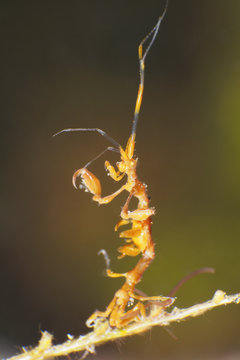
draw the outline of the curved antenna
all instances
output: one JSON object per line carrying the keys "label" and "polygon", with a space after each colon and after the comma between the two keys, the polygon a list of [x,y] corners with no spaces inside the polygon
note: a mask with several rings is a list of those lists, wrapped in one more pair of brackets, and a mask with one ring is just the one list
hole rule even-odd
{"label": "curved antenna", "polygon": [[108,147],[100,153],[86,164],[85,165],[83,168],[86,168],[96,160],[102,156],[105,152],[110,151],[119,152],[119,150],[113,147]]}
{"label": "curved antenna", "polygon": [[120,149],[121,145],[117,142],[104,131],[98,128],[67,128],[69,129],[64,129],[54,134],[53,137],[57,136],[62,133],[67,132],[74,132],[83,131],[87,132],[88,131],[97,132],[104,137],[110,142],[117,148]]}
{"label": "curved antenna", "polygon": [[[215,273],[215,269],[210,267],[202,267],[204,268],[200,268],[188,274],[179,281],[171,290],[168,294],[167,296],[170,298],[174,296],[179,289],[188,281],[197,276],[200,274],[209,273],[213,274]],[[146,305],[146,306],[150,306],[152,304],[164,304],[162,303],[169,305],[167,299],[165,303],[165,301],[153,300],[154,301],[149,301]],[[139,295],[145,297],[147,296],[144,292],[140,290],[135,288],[135,292]]]}
{"label": "curved antenna", "polygon": [[204,268],[200,268],[190,273],[180,280],[168,294],[169,297],[171,297],[175,295],[175,294],[182,286],[184,284],[191,279],[196,276],[200,274],[207,273],[215,274],[215,269],[210,267],[202,267]]}
{"label": "curved antenna", "polygon": [[[134,141],[136,134],[136,130],[138,122],[139,115],[142,101],[142,97],[144,88],[144,76],[145,60],[148,53],[151,47],[154,42],[158,32],[161,23],[166,13],[168,5],[168,0],[166,2],[166,4],[164,10],[161,16],[159,17],[157,22],[153,29],[150,31],[140,43],[138,49],[139,62],[140,80],[137,98],[135,108],[132,130],[131,136]],[[150,37],[150,39],[149,43],[145,51],[143,53],[143,46],[145,43]]]}
{"label": "curved antenna", "polygon": [[96,128],[67,128],[69,129],[64,129],[54,134],[53,133],[53,137],[57,136],[62,133],[67,132],[87,131],[95,131],[97,132],[104,137],[114,145],[116,147],[108,147],[91,160],[86,164],[85,164],[84,168],[86,168],[96,160],[102,156],[106,151],[111,151],[118,152],[119,154],[120,149],[120,145],[113,139],[104,131],[100,129]]}

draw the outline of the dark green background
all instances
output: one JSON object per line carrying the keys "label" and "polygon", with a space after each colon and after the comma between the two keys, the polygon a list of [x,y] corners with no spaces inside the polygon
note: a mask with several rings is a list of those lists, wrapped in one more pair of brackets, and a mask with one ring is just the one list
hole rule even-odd
{"label": "dark green background", "polygon": [[[8,342],[13,354],[17,346],[37,343],[40,329],[53,332],[56,342],[64,342],[67,333],[78,335],[87,331],[83,322],[97,308],[103,311],[122,281],[103,277],[104,260],[96,255],[99,249],[106,248],[112,260],[111,265],[115,271],[127,271],[135,265],[136,259],[118,261],[116,249],[121,243],[113,229],[127,194],[123,194],[109,205],[98,207],[91,199],[89,194],[75,190],[71,184],[71,174],[109,145],[104,139],[96,134],[67,134],[52,139],[52,133],[67,127],[100,127],[124,146],[129,137],[138,84],[137,45],[155,23],[164,6],[164,1],[151,0],[145,1],[2,1],[0,2],[1,42],[1,171],[0,310],[0,353]],[[240,291],[239,271],[240,197],[240,38],[240,1],[172,0],[156,41],[147,59],[145,91],[137,136],[136,154],[139,158],[139,176],[148,186],[152,206],[156,206],[156,215],[153,219],[153,234],[156,245],[156,259],[145,275],[139,287],[148,294],[166,294],[182,276],[202,266],[216,267],[216,275],[202,275],[187,283],[178,293],[177,306],[187,306],[208,299],[219,288],[231,293]],[[240,306],[230,305],[195,319],[170,327],[179,340],[173,340],[163,329],[156,329],[142,337],[129,338],[120,348],[122,358],[187,358],[210,358],[239,351]],[[91,170],[101,179],[104,196],[118,187],[103,171],[103,157],[91,166]],[[112,359],[120,353],[114,344],[98,350],[100,355],[109,350]],[[118,160],[117,154],[107,154],[105,158],[114,163]]]}

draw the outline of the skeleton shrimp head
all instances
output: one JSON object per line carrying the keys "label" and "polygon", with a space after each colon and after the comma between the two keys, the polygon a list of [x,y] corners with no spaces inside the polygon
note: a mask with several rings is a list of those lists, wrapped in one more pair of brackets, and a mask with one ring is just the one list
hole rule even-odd
{"label": "skeleton shrimp head", "polygon": [[133,157],[134,153],[135,143],[135,137],[131,136],[130,135],[125,151],[121,147],[120,149],[121,161],[117,162],[117,166],[120,173],[122,173],[126,174],[131,177],[133,176],[135,179],[136,175],[137,160],[138,159]]}

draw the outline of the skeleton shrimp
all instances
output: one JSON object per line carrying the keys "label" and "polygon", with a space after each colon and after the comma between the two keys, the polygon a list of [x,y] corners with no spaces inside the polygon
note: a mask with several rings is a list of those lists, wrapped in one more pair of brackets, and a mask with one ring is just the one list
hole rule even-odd
{"label": "skeleton shrimp", "polygon": [[[136,134],[136,130],[141,106],[144,87],[144,76],[145,60],[151,47],[154,42],[167,9],[167,2],[163,14],[159,17],[157,23],[144,39],[140,43],[138,49],[140,72],[140,80],[133,121],[132,130],[125,149],[113,139],[103,130],[96,128],[89,128],[65,129],[57,133],[76,131],[89,131],[96,132],[106,138],[113,146],[106,149],[94,159],[75,172],[72,178],[74,187],[78,188],[76,180],[80,177],[82,183],[79,187],[83,187],[93,195],[92,199],[99,204],[108,204],[123,191],[127,191],[129,194],[120,214],[121,220],[115,225],[115,232],[123,225],[130,224],[130,228],[120,232],[119,237],[125,239],[126,243],[118,249],[120,259],[126,256],[134,257],[141,254],[141,257],[133,269],[125,273],[116,273],[112,271],[107,266],[107,275],[112,278],[125,277],[125,282],[121,288],[117,290],[112,300],[104,312],[96,311],[89,318],[86,323],[88,327],[95,326],[98,318],[108,319],[111,326],[120,328],[131,322],[137,321],[142,317],[146,317],[146,310],[148,306],[145,307],[144,302],[158,302],[163,308],[172,304],[174,299],[170,297],[158,296],[143,296],[134,291],[136,286],[141,280],[143,274],[149,266],[155,257],[154,244],[151,233],[152,217],[155,212],[154,208],[149,206],[149,199],[146,189],[146,185],[138,179],[136,170],[137,166],[137,159],[134,155]],[[121,180],[126,176],[127,180],[118,190],[108,196],[102,197],[101,184],[99,180],[93,173],[88,170],[88,166],[95,160],[101,156],[107,150],[120,152],[120,161],[116,163],[117,170],[107,161],[105,161],[105,167],[110,177],[117,182]],[[137,208],[131,212],[129,209],[129,204],[133,196],[137,199]],[[128,306],[133,304],[135,300],[137,302],[130,310],[126,310]],[[145,51],[143,49],[143,45],[148,41]]]}

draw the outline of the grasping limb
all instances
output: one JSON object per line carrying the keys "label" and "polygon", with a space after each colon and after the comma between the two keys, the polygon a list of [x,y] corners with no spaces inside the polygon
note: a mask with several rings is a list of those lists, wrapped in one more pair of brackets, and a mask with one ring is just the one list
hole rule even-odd
{"label": "grasping limb", "polygon": [[120,171],[116,171],[113,166],[108,162],[110,161],[105,161],[105,167],[108,172],[108,175],[111,176],[112,179],[117,182],[121,180],[125,175],[125,173],[122,173],[121,175]]}
{"label": "grasping limb", "polygon": [[109,195],[102,198],[103,197],[93,197],[93,200],[98,202],[100,204],[108,204],[110,202],[123,191],[126,190],[126,185],[123,185],[122,187],[112,194]]}
{"label": "grasping limb", "polygon": [[74,173],[72,178],[73,186],[77,189],[76,179],[80,176],[81,176],[82,181],[87,191],[91,192],[94,195],[92,199],[100,204],[106,204],[110,202],[124,190],[126,189],[126,185],[124,185],[114,193],[102,198],[101,195],[101,184],[97,177],[86,168],[85,167],[78,170]]}
{"label": "grasping limb", "polygon": [[134,191],[133,189],[130,193],[126,202],[122,209],[121,214],[122,215],[120,215],[123,220],[127,220],[130,219],[138,221],[143,221],[150,217],[150,216],[154,215],[155,212],[153,208],[143,209],[137,209],[133,211],[130,211],[128,210],[130,201],[132,197],[133,195],[134,197]]}

